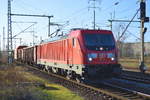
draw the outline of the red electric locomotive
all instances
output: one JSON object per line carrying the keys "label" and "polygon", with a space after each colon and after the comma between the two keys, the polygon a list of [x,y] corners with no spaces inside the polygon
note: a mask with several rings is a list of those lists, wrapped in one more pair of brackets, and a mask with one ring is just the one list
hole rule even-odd
{"label": "red electric locomotive", "polygon": [[71,77],[78,79],[83,79],[86,77],[98,77],[105,73],[120,73],[121,69],[120,63],[119,65],[118,63],[117,54],[117,50],[115,40],[111,31],[105,30],[87,30],[81,29],[83,30],[72,30],[69,35],[58,40],[49,41],[49,42],[39,45],[38,44],[37,51],[37,64],[42,66],[47,69],[45,70],[51,71],[55,73],[59,73],[65,75],[70,78]]}
{"label": "red electric locomotive", "polygon": [[85,78],[98,77],[102,76],[103,74],[107,74],[111,73],[118,74],[121,72],[121,67],[119,63],[118,65],[117,50],[115,40],[113,35],[111,31],[105,30],[96,30],[80,29],[76,29],[71,31],[68,35],[56,40],[49,41],[36,46],[32,51],[32,53],[29,53],[29,52],[28,48],[27,48],[23,50],[28,50],[28,54],[34,54],[34,60],[29,60],[27,61],[32,61],[31,64],[35,64],[36,63],[39,67],[44,69],[48,71],[51,71],[55,73],[67,76],[69,78],[75,78],[78,80],[84,80]]}

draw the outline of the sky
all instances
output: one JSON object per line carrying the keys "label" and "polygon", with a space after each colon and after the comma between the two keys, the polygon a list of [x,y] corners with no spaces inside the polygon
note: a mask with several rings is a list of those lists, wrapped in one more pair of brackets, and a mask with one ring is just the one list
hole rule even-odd
{"label": "sky", "polygon": [[[55,17],[51,18],[51,23],[55,23],[63,25],[60,27],[64,33],[68,33],[70,29],[75,28],[93,28],[93,8],[92,10],[93,4],[93,0],[12,0],[11,5],[12,3],[12,13],[15,14],[25,14],[46,15],[52,15]],[[139,0],[96,0],[95,7],[96,5],[96,28],[102,29],[106,29],[110,30],[110,23],[107,21],[112,18],[113,19],[131,20],[134,15],[139,7]],[[20,38],[13,40],[14,48],[20,45],[20,39],[21,37],[22,39],[22,44],[31,45],[33,44],[33,40],[36,44],[37,43],[42,39],[47,39],[48,37],[48,18],[26,17],[12,16],[12,34],[13,36],[19,33],[24,30],[30,26],[32,26],[27,30],[16,37],[16,38]],[[5,32],[7,35],[7,0],[0,0],[0,30],[1,48],[3,48],[2,43],[3,43],[2,38],[3,31],[3,27],[5,27]],[[126,37],[125,42],[139,42],[140,32],[140,23],[131,23],[126,33]],[[116,38],[119,32],[121,33],[127,25],[129,23],[119,22],[113,22],[113,26],[112,30]],[[148,29],[145,35],[145,40],[146,42],[150,42],[150,25],[149,23],[145,23],[145,27],[149,28]],[[146,13],[147,17],[150,17],[150,0],[146,0],[147,6],[147,11]],[[58,27],[59,26],[51,26],[51,33],[55,32]],[[139,20],[140,13],[138,13],[134,20]]]}

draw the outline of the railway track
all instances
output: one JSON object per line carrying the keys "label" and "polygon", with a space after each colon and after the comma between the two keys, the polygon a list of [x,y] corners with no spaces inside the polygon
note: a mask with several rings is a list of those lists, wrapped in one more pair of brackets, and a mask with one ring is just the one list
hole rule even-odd
{"label": "railway track", "polygon": [[132,81],[135,81],[141,83],[150,84],[150,79],[145,78],[137,76],[127,75],[123,75],[119,78],[124,79]]}
{"label": "railway track", "polygon": [[118,86],[118,85],[111,84],[106,82],[107,83],[103,83],[103,86],[104,84],[109,91],[109,87],[110,88],[114,88],[116,90],[117,88],[117,92],[113,90],[110,90],[111,91],[116,94],[121,95],[124,97],[128,98],[128,100],[149,100],[149,95],[147,95],[143,93],[132,90]]}
{"label": "railway track", "polygon": [[[116,78],[110,78],[112,79],[102,81],[101,83],[101,87],[102,86],[107,89],[111,91],[112,90],[113,90],[113,92],[116,92],[116,90],[120,93],[118,94],[123,93],[120,95],[124,95],[124,97],[128,97],[129,100],[149,100],[150,98],[150,87],[149,89],[145,86],[141,87],[142,85],[140,84],[138,84],[135,82],[130,81]],[[114,91],[113,89],[111,88],[114,88]]]}
{"label": "railway track", "polygon": [[148,84],[150,84],[150,74],[146,74],[138,72],[136,72],[124,71],[120,77],[120,78],[129,80],[138,82]]}
{"label": "railway track", "polygon": [[34,67],[26,65],[26,66],[29,70],[29,71],[33,72],[34,70],[34,74],[39,75],[45,77],[51,81],[57,84],[59,84],[75,92],[81,96],[84,97],[85,100],[150,100],[150,95],[147,95],[143,93],[138,92],[124,88],[117,86],[113,84],[107,83],[106,82],[102,84],[101,85],[100,83],[101,87],[97,87],[91,86],[84,84],[82,84],[72,80],[69,80],[63,77],[52,73],[48,73],[42,70],[40,70]]}

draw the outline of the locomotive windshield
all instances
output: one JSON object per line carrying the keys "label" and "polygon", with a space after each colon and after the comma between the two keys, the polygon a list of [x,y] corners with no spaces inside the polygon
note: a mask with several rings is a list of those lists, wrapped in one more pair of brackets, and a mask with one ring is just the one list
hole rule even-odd
{"label": "locomotive windshield", "polygon": [[88,48],[86,49],[93,50],[99,50],[100,46],[101,47],[104,49],[102,50],[106,49],[109,50],[114,48],[115,46],[115,42],[112,34],[84,34],[85,46]]}

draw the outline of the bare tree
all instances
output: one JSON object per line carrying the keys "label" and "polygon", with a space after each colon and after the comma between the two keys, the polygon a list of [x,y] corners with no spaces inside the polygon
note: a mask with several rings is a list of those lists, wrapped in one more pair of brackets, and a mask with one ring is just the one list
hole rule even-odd
{"label": "bare tree", "polygon": [[124,42],[128,37],[129,35],[128,34],[123,32],[125,28],[125,24],[121,23],[116,27],[116,33],[118,34],[115,34],[116,42],[117,40],[117,45],[119,52],[119,57],[122,57],[124,52],[123,50],[123,46]]}

